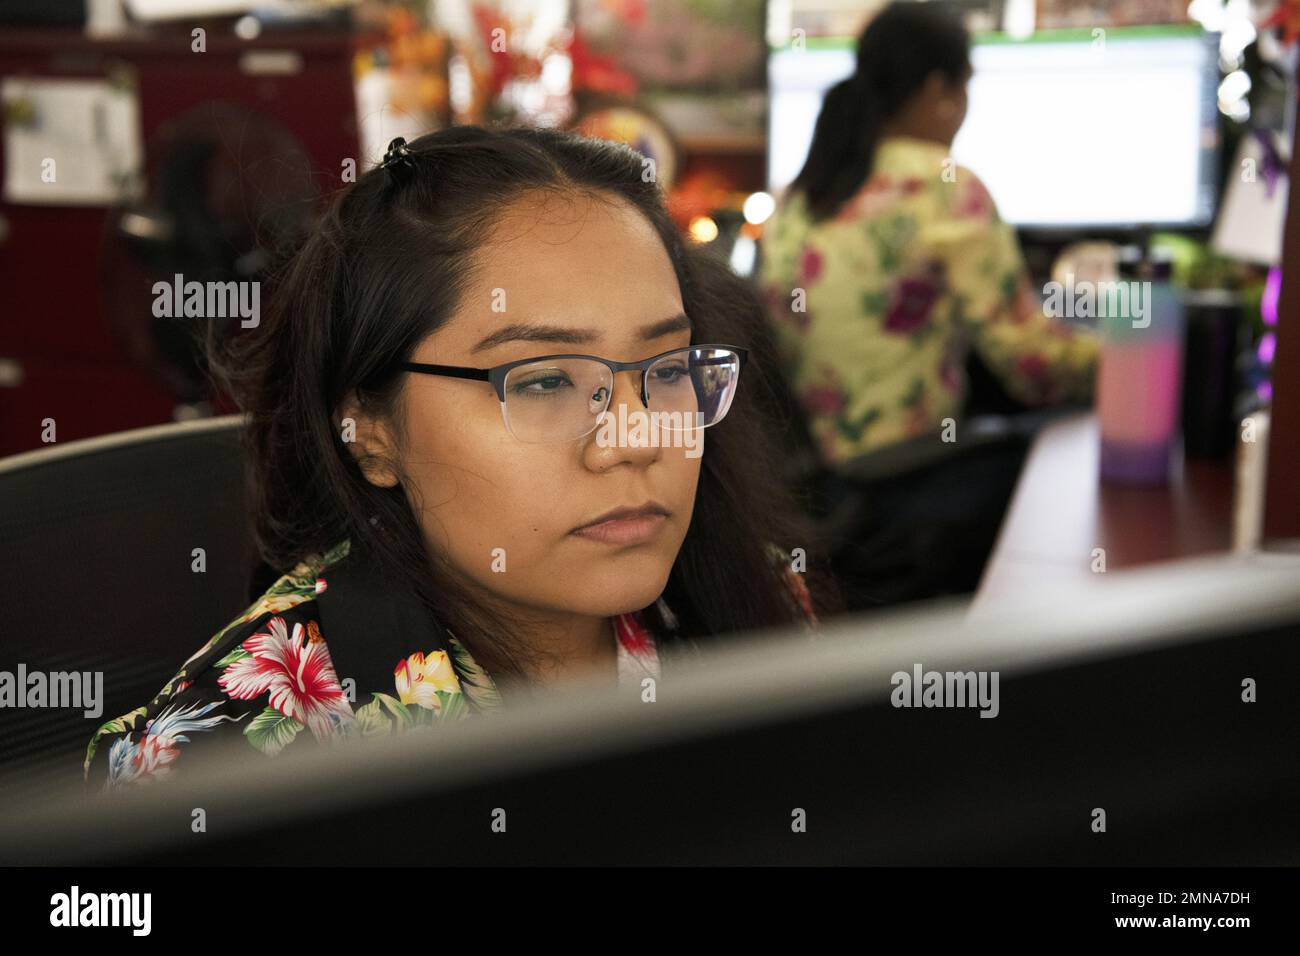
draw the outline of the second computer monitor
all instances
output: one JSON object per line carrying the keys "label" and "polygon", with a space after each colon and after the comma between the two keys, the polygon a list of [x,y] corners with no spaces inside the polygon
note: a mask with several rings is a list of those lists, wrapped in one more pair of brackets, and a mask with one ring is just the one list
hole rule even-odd
{"label": "second computer monitor", "polygon": [[[1213,217],[1217,168],[1217,38],[1192,26],[1043,31],[1021,41],[995,33],[978,37],[971,50],[972,68],[967,119],[953,144],[953,160],[973,170],[988,187],[1004,219],[1022,227],[1051,228],[1206,225]],[[783,190],[803,166],[824,92],[854,69],[854,40],[810,40],[806,49],[773,50],[770,61],[769,186],[775,193]]]}

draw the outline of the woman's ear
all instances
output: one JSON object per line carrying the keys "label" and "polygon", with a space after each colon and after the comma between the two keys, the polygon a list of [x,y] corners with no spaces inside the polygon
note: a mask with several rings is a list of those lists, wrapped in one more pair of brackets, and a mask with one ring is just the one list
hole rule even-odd
{"label": "woman's ear", "polygon": [[398,484],[399,480],[394,463],[396,459],[396,444],[386,423],[361,410],[361,406],[354,395],[340,403],[338,418],[339,436],[344,445],[357,460],[364,477],[372,484],[381,487],[392,487]]}
{"label": "woman's ear", "polygon": [[935,69],[928,74],[921,88],[920,98],[933,111],[942,115],[951,110],[954,90],[953,85],[941,70]]}
{"label": "woman's ear", "polygon": [[922,86],[924,93],[931,98],[942,96],[948,91],[949,81],[945,73],[941,70],[936,68],[929,71]]}

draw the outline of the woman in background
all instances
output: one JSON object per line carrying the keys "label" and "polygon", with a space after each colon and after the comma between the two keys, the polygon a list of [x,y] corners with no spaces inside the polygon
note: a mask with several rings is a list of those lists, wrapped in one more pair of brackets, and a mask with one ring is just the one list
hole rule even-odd
{"label": "woman in background", "polygon": [[[971,67],[966,29],[928,4],[893,3],[873,18],[858,40],[856,71],[827,93],[806,162],[764,231],[759,279],[786,363],[786,373],[825,470],[815,499],[830,516],[834,563],[850,610],[975,590],[990,553],[1024,453],[1023,442],[968,449],[958,428],[967,398],[966,361],[972,349],[1011,398],[1029,406],[1089,399],[1099,353],[1096,338],[1044,315],[1029,279],[1013,230],[1001,220],[987,189],[970,170],[953,164],[949,150],[965,116]],[[871,471],[885,449],[894,451],[884,475]],[[896,467],[914,457],[930,464]]]}
{"label": "woman in background", "polygon": [[763,233],[760,281],[789,366],[791,382],[826,464],[833,465],[914,437],[938,434],[946,417],[960,421],[966,394],[964,363],[972,347],[1013,398],[1032,405],[1090,397],[1097,358],[1096,340],[1044,315],[1033,291],[1012,228],[1001,220],[987,189],[970,170],[953,164],[949,149],[965,117],[970,66],[968,36],[961,24],[921,3],[893,3],[872,19],[858,41],[856,71],[827,93],[806,162]]}

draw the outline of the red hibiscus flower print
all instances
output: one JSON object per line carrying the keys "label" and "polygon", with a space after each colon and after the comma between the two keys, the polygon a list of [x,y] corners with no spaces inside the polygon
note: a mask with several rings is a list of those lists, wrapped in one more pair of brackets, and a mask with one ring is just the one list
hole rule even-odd
{"label": "red hibiscus flower print", "polygon": [[240,646],[252,656],[236,661],[228,667],[218,681],[220,687],[234,699],[253,699],[269,691],[269,703],[274,709],[308,727],[319,740],[331,736],[338,725],[351,723],[353,717],[316,622],[309,622],[307,640],[303,641],[303,625],[296,622],[290,638],[284,617],[272,617],[267,632],[255,634]]}
{"label": "red hibiscus flower print", "polygon": [[650,637],[638,614],[620,614],[615,617],[614,624],[617,638],[628,651],[635,654],[647,654],[651,647]]}
{"label": "red hibiscus flower print", "polygon": [[904,335],[909,334],[927,324],[930,320],[934,305],[942,293],[941,271],[932,266],[923,274],[903,277],[895,285],[891,302],[885,316],[884,328],[891,333]]}
{"label": "red hibiscus flower print", "polygon": [[124,774],[117,779],[134,779],[166,776],[170,772],[171,766],[179,756],[180,750],[173,738],[158,735],[148,734],[143,737],[132,755],[134,759],[129,775]]}
{"label": "red hibiscus flower print", "polygon": [[822,254],[814,248],[806,248],[800,260],[799,271],[799,278],[802,283],[814,282],[821,275],[824,262]]}

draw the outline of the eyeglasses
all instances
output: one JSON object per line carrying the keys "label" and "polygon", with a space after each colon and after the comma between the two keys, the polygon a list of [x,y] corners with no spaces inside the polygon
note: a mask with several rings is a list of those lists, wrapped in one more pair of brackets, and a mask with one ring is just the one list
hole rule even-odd
{"label": "eyeglasses", "polygon": [[[496,390],[508,431],[526,444],[571,441],[587,436],[599,426],[611,402],[616,372],[640,371],[640,397],[645,408],[671,424],[660,426],[673,431],[706,427],[722,420],[731,405],[749,350],[727,345],[701,345],[676,349],[636,362],[618,362],[590,355],[573,354],[551,355],[515,361],[487,369],[411,362],[398,363],[401,370],[490,382]],[[679,421],[691,423],[681,428],[672,423]]]}

